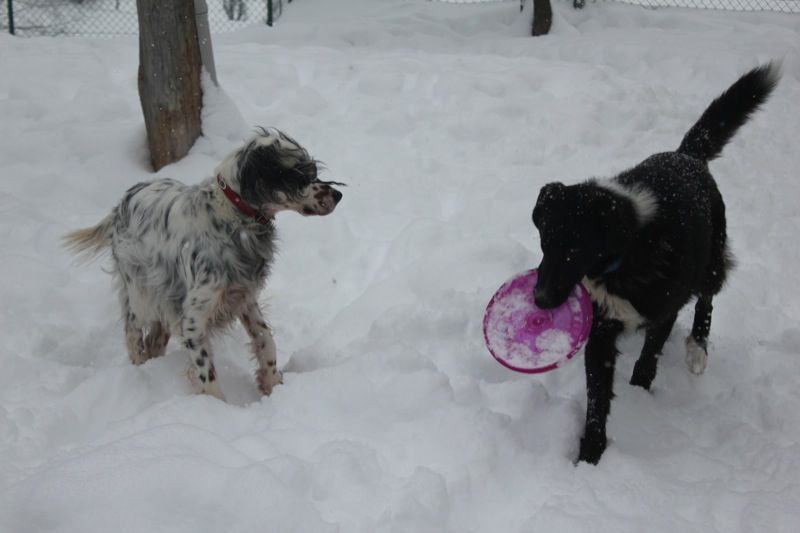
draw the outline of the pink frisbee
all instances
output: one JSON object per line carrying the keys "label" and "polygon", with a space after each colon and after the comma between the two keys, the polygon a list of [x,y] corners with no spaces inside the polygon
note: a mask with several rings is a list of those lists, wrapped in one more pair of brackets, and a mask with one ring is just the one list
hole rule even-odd
{"label": "pink frisbee", "polygon": [[585,343],[590,331],[592,322],[592,309],[591,298],[581,283],[577,284],[564,304],[554,309],[544,310],[535,306],[533,296],[538,273],[535,269],[515,276],[500,287],[488,304],[483,322],[484,336],[487,347],[496,360],[510,369],[526,373],[541,373],[553,370],[576,354]]}

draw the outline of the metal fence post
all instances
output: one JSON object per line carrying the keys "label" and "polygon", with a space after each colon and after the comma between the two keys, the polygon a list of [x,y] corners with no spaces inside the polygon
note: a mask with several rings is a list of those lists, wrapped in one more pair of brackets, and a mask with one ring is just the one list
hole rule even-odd
{"label": "metal fence post", "polygon": [[271,27],[273,24],[273,5],[272,0],[267,0],[267,25]]}
{"label": "metal fence post", "polygon": [[13,0],[7,0],[8,19],[9,29],[9,33],[14,36],[15,33],[14,19],[13,12]]}
{"label": "metal fence post", "polygon": [[194,0],[194,4],[196,21],[201,58],[203,65],[209,74],[214,84],[218,86],[218,82],[216,72],[208,18],[208,7],[205,0]]}

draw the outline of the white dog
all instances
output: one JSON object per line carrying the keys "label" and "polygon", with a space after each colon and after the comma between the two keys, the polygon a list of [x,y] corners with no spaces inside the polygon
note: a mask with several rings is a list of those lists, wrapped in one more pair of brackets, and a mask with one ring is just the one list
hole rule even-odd
{"label": "white dog", "polygon": [[260,391],[267,396],[283,379],[276,366],[276,349],[271,330],[263,318],[257,299],[269,273],[275,250],[274,216],[279,211],[292,210],[305,215],[327,215],[334,210],[343,195],[331,186],[343,184],[317,180],[318,163],[296,141],[279,131],[262,129],[242,148],[229,155],[216,169],[216,176],[191,187],[167,178],[138,184],[128,190],[120,203],[97,226],[76,231],[64,237],[70,251],[93,256],[110,246],[115,267],[113,272],[122,308],[127,348],[131,361],[138,365],[163,354],[171,334],[180,337],[190,356],[190,379],[197,390],[224,399],[216,378],[210,336],[239,318],[252,340],[252,349],[258,365],[256,380]]}

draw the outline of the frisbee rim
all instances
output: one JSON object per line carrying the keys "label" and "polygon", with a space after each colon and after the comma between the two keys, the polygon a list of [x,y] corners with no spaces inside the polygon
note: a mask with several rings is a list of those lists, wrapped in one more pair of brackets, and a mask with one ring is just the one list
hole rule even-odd
{"label": "frisbee rim", "polygon": [[582,300],[588,300],[589,305],[585,307],[588,315],[585,320],[583,328],[569,353],[556,361],[540,367],[516,367],[497,355],[490,345],[488,331],[489,313],[502,291],[515,280],[535,274],[538,278],[538,269],[534,268],[520,273],[508,279],[497,289],[487,305],[484,313],[483,324],[484,341],[488,350],[495,360],[507,368],[517,372],[529,374],[537,374],[549,372],[556,369],[564,363],[570,361],[585,345],[590,333],[593,320],[593,310],[591,298],[586,288],[579,282],[570,294],[571,295],[577,290],[581,292],[576,296]]}

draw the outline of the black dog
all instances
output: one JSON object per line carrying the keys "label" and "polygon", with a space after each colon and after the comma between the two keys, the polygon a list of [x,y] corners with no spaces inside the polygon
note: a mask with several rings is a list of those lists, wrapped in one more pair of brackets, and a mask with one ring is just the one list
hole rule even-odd
{"label": "black dog", "polygon": [[771,63],[746,73],[708,107],[697,123],[688,131],[677,151],[657,154],[610,180],[592,180],[571,186],[553,182],[542,187],[531,218],[539,231],[543,255],[534,296],[537,307],[552,308],[564,303],[575,284],[582,281],[593,297],[594,319],[585,354],[587,389],[587,417],[578,460],[597,464],[606,447],[606,423],[612,392],[617,337],[626,329],[645,328],[646,336],[642,352],[634,368],[631,384],[649,389],[656,374],[657,359],[681,309],[694,296],[698,297],[691,334],[687,339],[687,363],[691,372],[701,374],[705,368],[713,296],[720,291],[733,261],[727,246],[725,208],[722,198],[706,163],[720,155],[724,146],[772,92],[779,78],[779,69]]}

